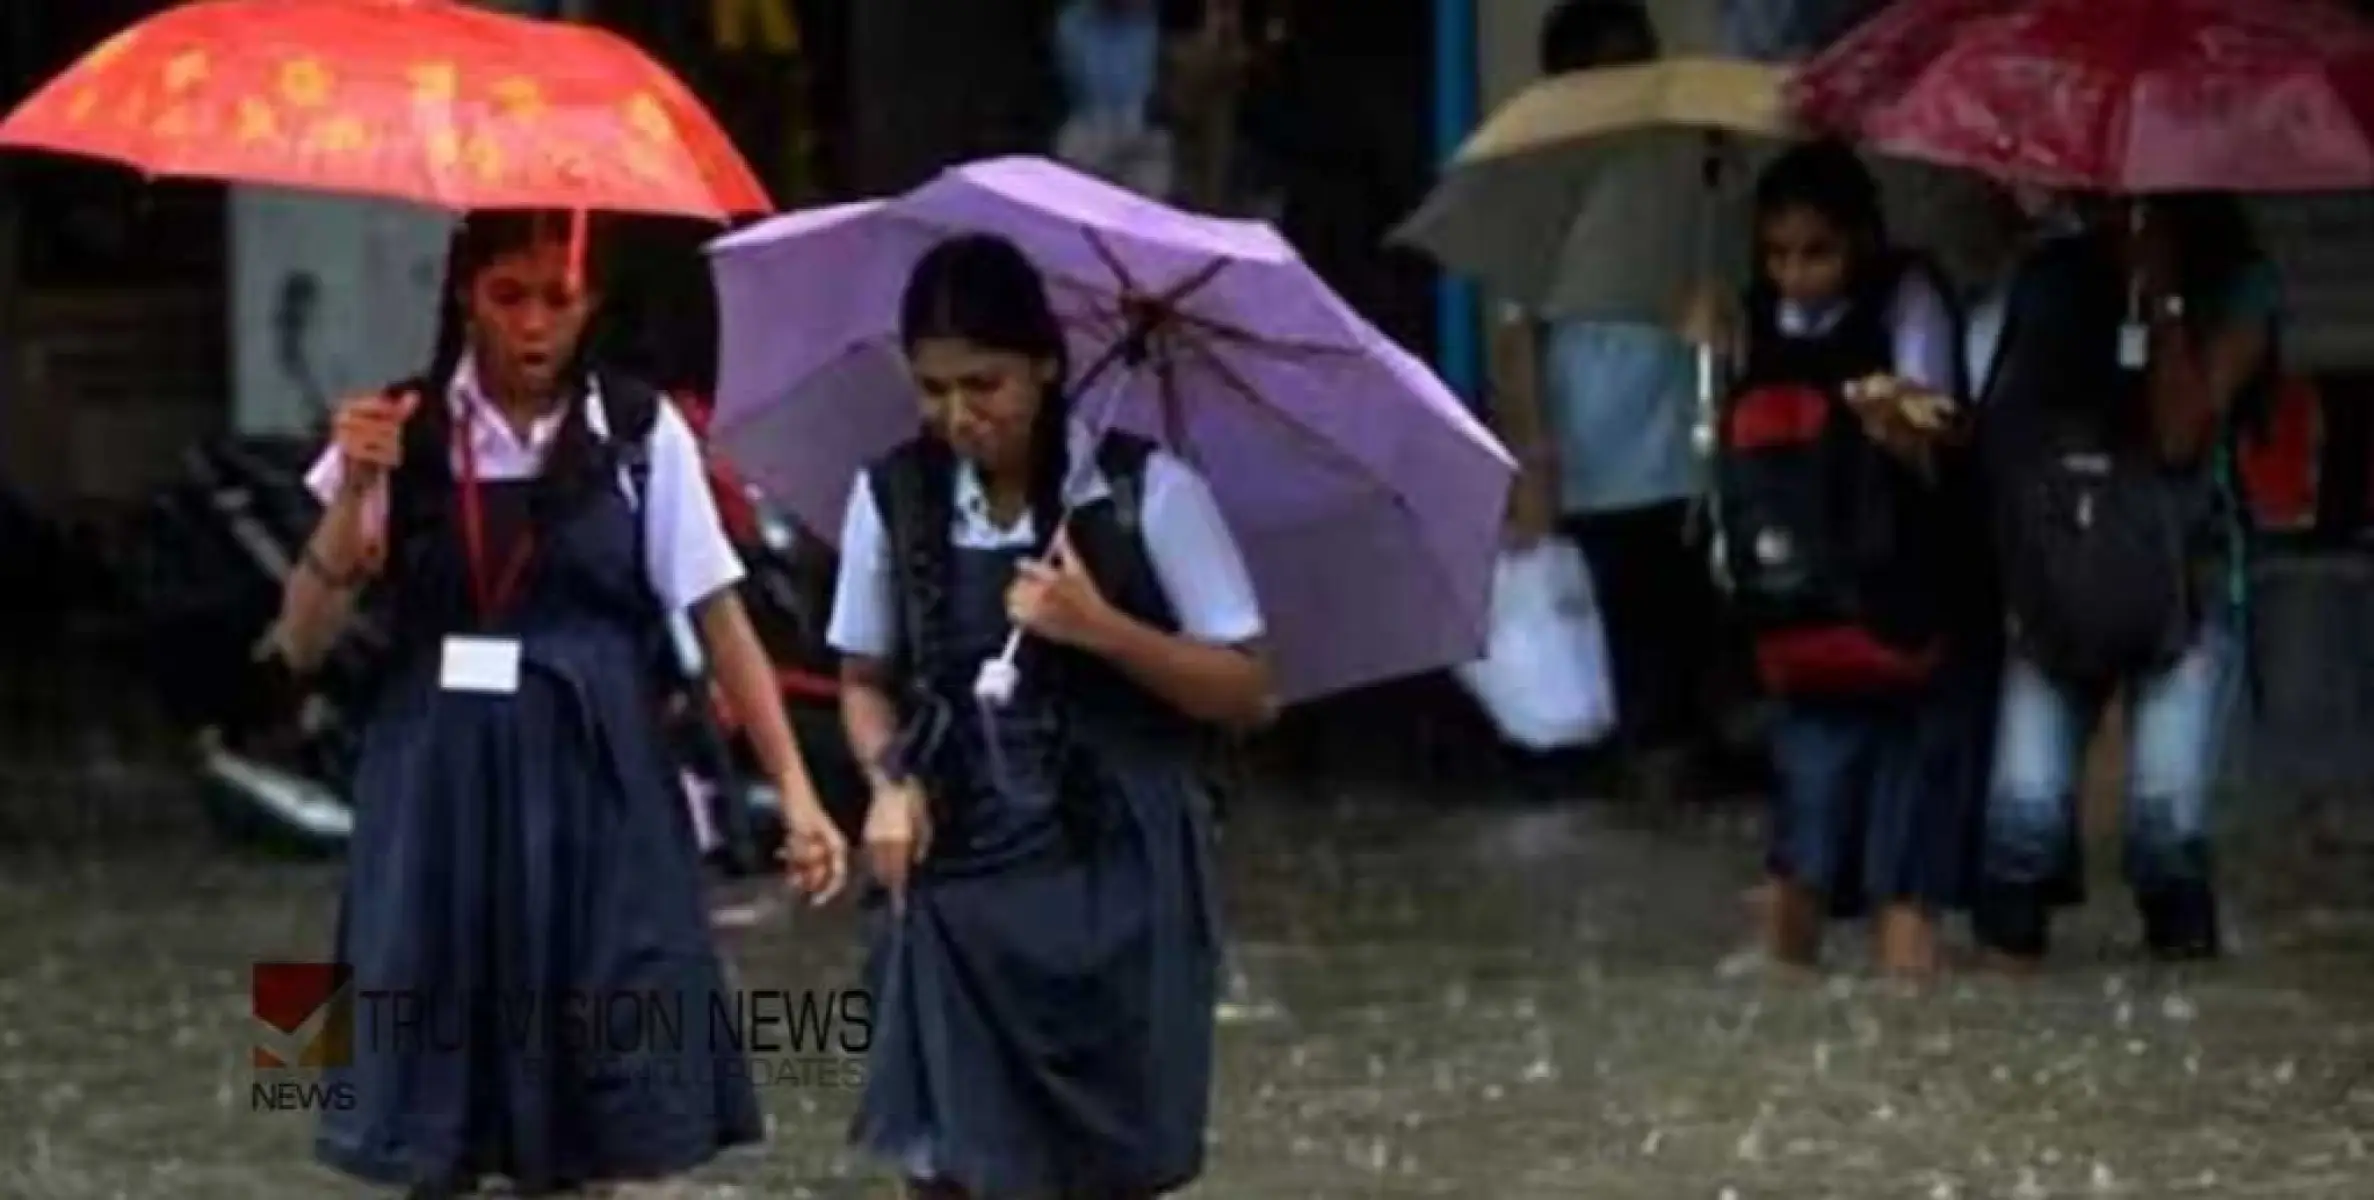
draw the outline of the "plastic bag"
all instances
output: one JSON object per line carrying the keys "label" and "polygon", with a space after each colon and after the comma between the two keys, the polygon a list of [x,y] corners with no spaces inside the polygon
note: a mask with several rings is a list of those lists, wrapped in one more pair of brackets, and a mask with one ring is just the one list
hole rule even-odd
{"label": "plastic bag", "polygon": [[1583,557],[1573,545],[1556,538],[1543,538],[1527,548],[1504,551],[1496,568],[1487,657],[1458,668],[1455,675],[1486,711],[1505,740],[1538,753],[1602,741],[1614,728],[1617,718],[1603,625]]}

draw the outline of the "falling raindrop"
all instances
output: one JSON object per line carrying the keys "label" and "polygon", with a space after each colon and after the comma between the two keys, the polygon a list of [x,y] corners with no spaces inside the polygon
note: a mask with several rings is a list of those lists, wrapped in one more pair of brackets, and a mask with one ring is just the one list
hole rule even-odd
{"label": "falling raindrop", "polygon": [[1753,1162],[1761,1160],[1764,1155],[1761,1121],[1752,1123],[1735,1145],[1735,1156],[1744,1161]]}
{"label": "falling raindrop", "polygon": [[2091,1185],[2096,1192],[2114,1191],[2118,1185],[2113,1172],[2107,1164],[2096,1160],[2092,1166]]}

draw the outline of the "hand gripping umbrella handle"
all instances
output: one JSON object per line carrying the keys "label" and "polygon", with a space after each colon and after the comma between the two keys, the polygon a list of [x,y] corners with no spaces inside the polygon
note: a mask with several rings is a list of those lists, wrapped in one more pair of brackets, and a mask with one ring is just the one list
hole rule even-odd
{"label": "hand gripping umbrella handle", "polygon": [[[1151,337],[1170,314],[1167,301],[1140,304],[1130,314],[1126,333],[1084,372],[1073,388],[1075,398],[1086,395],[1090,387],[1117,366],[1140,366],[1151,354]],[[982,663],[974,684],[975,699],[986,708],[1003,708],[1010,704],[1021,680],[1016,661],[1024,632],[1018,627],[1011,632],[999,655]],[[1100,445],[1106,433],[1117,423],[1118,397],[1104,406],[1089,445]],[[1068,504],[1055,536],[1067,528],[1071,513]],[[1093,456],[1088,461],[1072,464],[1075,473],[1093,467]],[[1070,494],[1072,480],[1066,479],[1065,493]]]}
{"label": "hand gripping umbrella handle", "polygon": [[[999,655],[983,662],[977,674],[974,686],[974,696],[979,703],[988,708],[1003,708],[1010,704],[1020,682],[1020,672],[1016,661],[1024,633],[1022,628],[1016,627],[1010,633]],[[1058,528],[1058,537],[1068,524],[1069,512]]]}

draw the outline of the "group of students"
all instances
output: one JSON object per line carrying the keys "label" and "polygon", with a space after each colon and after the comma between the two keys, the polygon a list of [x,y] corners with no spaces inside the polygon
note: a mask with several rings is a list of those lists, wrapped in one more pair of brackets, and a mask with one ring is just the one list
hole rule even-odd
{"label": "group of students", "polygon": [[[844,890],[852,851],[807,780],[764,654],[734,593],[743,569],[722,532],[692,430],[667,399],[603,362],[589,328],[601,306],[599,240],[583,256],[563,213],[480,212],[454,234],[437,349],[424,376],[345,403],[309,483],[325,506],[267,643],[294,670],[317,665],[362,604],[387,617],[399,654],[370,713],[355,784],[357,821],[335,940],[358,997],[399,997],[437,1031],[436,1044],[390,1035],[392,1013],[359,1018],[351,1062],[328,1069],[356,1103],[323,1116],[316,1154],[341,1171],[425,1198],[467,1194],[497,1176],[522,1195],[597,1189],[629,1195],[765,1136],[752,1065],[723,1014],[736,1009],[706,913],[695,833],[659,737],[668,612],[692,613],[718,679],[784,798],[788,881],[820,905]],[[1037,269],[1006,240],[960,235],[913,266],[900,326],[923,417],[920,435],[861,473],[849,506],[829,640],[844,657],[844,726],[873,786],[864,828],[871,1039],[853,1139],[928,1197],[1152,1197],[1193,1180],[1203,1159],[1220,939],[1200,730],[1262,722],[1273,710],[1255,591],[1208,486],[1183,460],[1121,433],[1093,441],[1071,415],[1065,335]],[[988,720],[976,704],[975,675],[1015,628],[1026,631],[1019,690]],[[561,997],[609,1017],[658,1001],[684,1017],[672,1038],[647,1027],[575,1030]]]}
{"label": "group of students", "polygon": [[[1991,960],[2024,971],[2045,953],[2051,913],[2079,896],[2075,799],[2090,734],[2114,697],[2128,705],[2124,859],[2153,953],[2186,959],[2218,952],[2208,802],[2242,659],[2247,543],[2231,455],[2234,435],[2268,399],[2276,366],[2277,280],[2231,198],[2195,194],[2132,204],[2019,190],[1999,194],[2014,263],[1988,289],[1968,294],[1889,239],[1878,184],[1852,148],[1825,141],[1790,149],[1763,172],[1754,195],[1755,274],[1738,297],[1718,285],[1684,313],[1680,330],[1574,321],[1513,328],[1537,338],[1562,507],[1593,571],[1610,633],[1615,688],[1633,777],[1664,803],[1709,718],[1698,686],[1732,657],[1748,660],[1771,713],[1764,742],[1774,785],[1761,907],[1767,955],[1794,968],[1813,964],[1827,918],[1871,913],[1883,970],[1917,977],[1936,970],[1940,915],[1964,909]],[[1653,58],[1655,35],[1636,6],[1568,4],[1545,24],[1543,66],[1554,73]],[[1731,370],[1714,420],[1712,483],[1698,471],[1690,431],[1696,392],[1692,339],[1716,346]]]}
{"label": "group of students", "polygon": [[1874,907],[1882,968],[1916,976],[1936,969],[1938,914],[1967,907],[1981,947],[2002,966],[2027,970],[2045,952],[2050,910],[2076,897],[2075,799],[2089,735],[2114,696],[2128,704],[2124,858],[2152,953],[2177,959],[2215,955],[2219,940],[2208,847],[2217,750],[2239,668],[2244,536],[2229,450],[2243,408],[2270,385],[2275,293],[2228,200],[2200,196],[2136,207],[2038,195],[2019,199],[2032,239],[1972,330],[1942,280],[1887,244],[1876,184],[1848,147],[1818,143],[1788,153],[1762,177],[1756,203],[1759,272],[1739,322],[1738,378],[1723,411],[1715,494],[1733,600],[1775,710],[1768,741],[1775,777],[1765,944],[1779,962],[1811,965],[1824,917]]}
{"label": "group of students", "polygon": [[[1814,144],[1776,162],[1756,195],[1757,278],[1709,329],[1741,369],[1723,414],[1715,528],[1777,706],[1768,936],[1776,958],[1810,963],[1825,915],[1876,905],[1889,969],[1932,970],[1939,913],[1967,904],[1983,943],[2011,963],[2033,963],[2073,878],[2071,805],[2083,741],[2112,690],[2131,704],[2127,861],[2154,950],[2181,957],[2216,951],[2206,808],[2219,726],[2236,668],[2243,562],[2222,437],[2273,359],[2274,288],[2230,204],[2207,197],[2154,204],[2137,223],[2106,206],[2032,198],[2033,242],[2000,298],[1959,317],[1951,290],[1888,242],[1875,185],[1851,150]],[[597,354],[600,261],[559,213],[473,213],[453,237],[437,349],[422,377],[345,404],[310,484],[325,505],[268,643],[296,670],[317,664],[363,602],[387,614],[400,656],[370,714],[354,792],[358,819],[335,939],[356,991],[450,1009],[438,1047],[387,1043],[366,1020],[341,1076],[357,1103],[324,1115],[316,1152],[345,1172],[435,1198],[499,1175],[527,1194],[666,1179],[765,1133],[751,1072],[732,1041],[607,1037],[590,1053],[548,1020],[518,1023],[506,997],[675,996],[694,1014],[732,1003],[703,902],[696,837],[659,741],[666,613],[693,613],[719,680],[784,797],[788,878],[820,904],[844,890],[852,850],[807,781],[765,656],[733,591],[740,576],[683,415]],[[844,727],[873,787],[863,830],[873,1034],[853,1139],[928,1197],[1153,1197],[1195,1179],[1203,1164],[1220,942],[1202,731],[1260,724],[1274,711],[1256,592],[1207,484],[1185,462],[1129,435],[1088,436],[1070,411],[1065,337],[1038,271],[1010,242],[962,235],[913,266],[900,318],[923,431],[860,474],[850,498],[829,641],[844,657]],[[1613,599],[1704,585],[1686,544],[1688,460],[1647,447],[1613,482],[1577,455],[1567,481],[1599,502],[1586,549],[1609,590],[1620,676],[1661,639],[1632,637]],[[1595,369],[1601,428],[1662,428],[1654,388],[1637,423],[1611,380],[1667,378],[1654,334],[1576,328],[1553,342],[1570,367]],[[984,720],[975,677],[1015,627],[1025,631],[1021,689]],[[1607,551],[1663,564],[1630,574]]]}

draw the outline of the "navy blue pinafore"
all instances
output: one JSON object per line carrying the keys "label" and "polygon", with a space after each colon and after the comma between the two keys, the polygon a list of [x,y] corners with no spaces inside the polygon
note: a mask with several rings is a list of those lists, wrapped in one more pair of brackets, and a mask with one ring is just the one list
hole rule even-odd
{"label": "navy blue pinafore", "polygon": [[[640,513],[617,486],[586,485],[583,497],[535,520],[535,549],[516,604],[497,618],[495,632],[522,643],[518,691],[500,697],[443,690],[439,665],[445,636],[478,628],[458,521],[399,517],[393,605],[401,657],[368,726],[354,793],[358,816],[335,941],[356,990],[352,1064],[329,1071],[354,1089],[354,1107],[324,1115],[315,1146],[322,1161],[358,1177],[399,1186],[501,1175],[523,1194],[678,1174],[763,1135],[763,1120],[744,1056],[709,1016],[729,996],[706,916],[694,833],[661,743],[653,665],[660,616],[641,563]],[[526,525],[532,482],[486,484],[483,493],[492,563]]]}
{"label": "navy blue pinafore", "polygon": [[[950,548],[946,613],[950,670],[940,686],[958,784],[967,795],[934,797],[941,821],[901,914],[873,896],[868,970],[878,1018],[854,1140],[914,1180],[947,1182],[981,1198],[1152,1195],[1182,1187],[1201,1171],[1211,1078],[1220,929],[1211,860],[1210,799],[1180,720],[1144,719],[1151,697],[1115,704],[1053,693],[1027,659],[1015,703],[985,721],[964,685],[976,665],[999,652],[1008,631],[1003,598],[1025,551]],[[1054,779],[1058,704],[1075,746],[1073,779]],[[1085,821],[1060,809],[1060,787],[1089,788]]]}

